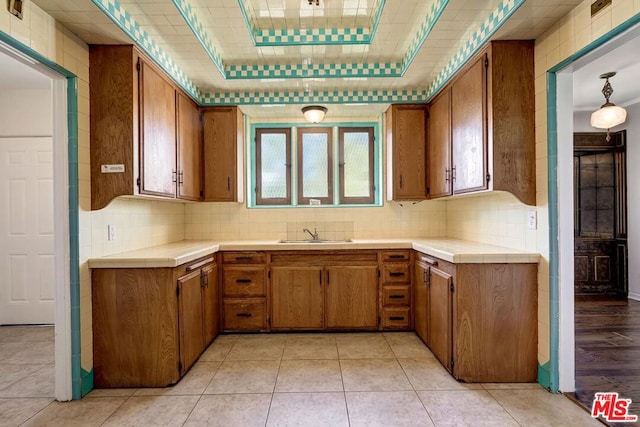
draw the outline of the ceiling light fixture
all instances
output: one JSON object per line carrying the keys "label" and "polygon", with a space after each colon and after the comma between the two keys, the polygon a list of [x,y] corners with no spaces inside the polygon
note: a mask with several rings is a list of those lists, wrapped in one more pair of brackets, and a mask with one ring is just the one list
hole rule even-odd
{"label": "ceiling light fixture", "polygon": [[314,2],[316,6],[319,6],[320,0],[308,0],[308,3],[310,6],[314,4]]}
{"label": "ceiling light fixture", "polygon": [[609,141],[610,139],[609,129],[625,122],[627,114],[626,110],[611,103],[609,99],[614,91],[608,79],[616,75],[616,72],[608,72],[600,75],[601,78],[606,80],[602,91],[605,98],[605,103],[596,111],[592,113],[590,121],[592,127],[604,129],[607,129],[607,135],[606,140]]}
{"label": "ceiling light fixture", "polygon": [[317,123],[321,122],[324,118],[328,110],[326,107],[318,105],[309,105],[311,106],[306,106],[302,108],[302,112],[306,120],[312,123]]}

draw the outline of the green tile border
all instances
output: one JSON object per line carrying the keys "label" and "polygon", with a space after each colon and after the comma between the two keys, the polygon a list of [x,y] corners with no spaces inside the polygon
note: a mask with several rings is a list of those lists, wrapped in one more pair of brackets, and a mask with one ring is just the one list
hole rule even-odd
{"label": "green tile border", "polygon": [[558,222],[559,213],[558,206],[558,192],[557,169],[558,164],[557,151],[558,144],[557,125],[557,73],[582,57],[640,23],[640,12],[554,66],[547,71],[547,135],[548,157],[547,161],[548,173],[549,245],[549,281],[550,303],[550,361],[544,366],[548,371],[548,385],[539,382],[553,392],[558,392],[559,388],[559,323],[560,301],[559,258],[558,237],[559,233]]}
{"label": "green tile border", "polygon": [[72,399],[78,399],[82,396],[83,378],[81,374],[81,338],[80,315],[80,306],[79,231],[79,207],[78,184],[78,114],[77,101],[78,97],[77,78],[73,73],[2,31],[0,31],[0,40],[24,54],[54,71],[67,79],[67,110],[68,154],[68,191],[69,251],[69,273],[70,281],[69,286],[71,311],[70,315],[71,323],[71,363],[72,385]]}
{"label": "green tile border", "polygon": [[322,103],[330,104],[341,103],[401,103],[405,102],[420,103],[425,102],[425,92],[417,91],[382,90],[372,90],[370,91],[316,91],[312,92],[296,91],[246,92],[240,91],[208,94],[204,94],[201,101],[201,105],[249,105],[272,104],[293,104]]}

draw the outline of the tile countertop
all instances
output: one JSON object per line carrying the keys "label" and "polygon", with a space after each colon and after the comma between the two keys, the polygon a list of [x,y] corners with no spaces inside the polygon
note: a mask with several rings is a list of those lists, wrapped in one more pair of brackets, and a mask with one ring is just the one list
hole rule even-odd
{"label": "tile countertop", "polygon": [[508,248],[461,240],[445,238],[403,238],[401,239],[355,239],[350,242],[310,243],[279,243],[275,241],[184,241],[96,258],[89,259],[89,268],[134,268],[175,267],[212,253],[220,251],[243,250],[337,250],[360,249],[414,249],[422,253],[455,263],[539,263],[539,253],[527,252]]}

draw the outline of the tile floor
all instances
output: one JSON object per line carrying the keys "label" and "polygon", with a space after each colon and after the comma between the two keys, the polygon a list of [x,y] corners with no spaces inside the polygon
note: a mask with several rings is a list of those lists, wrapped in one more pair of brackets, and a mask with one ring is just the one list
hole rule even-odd
{"label": "tile floor", "polygon": [[462,384],[454,381],[414,333],[225,335],[218,337],[178,385],[160,389],[113,389],[95,390],[82,400],[63,403],[53,401],[53,331],[42,328],[4,328],[0,329],[0,426],[149,426],[153,425],[182,426],[350,426],[599,426],[599,422],[564,396],[549,393],[536,384]]}

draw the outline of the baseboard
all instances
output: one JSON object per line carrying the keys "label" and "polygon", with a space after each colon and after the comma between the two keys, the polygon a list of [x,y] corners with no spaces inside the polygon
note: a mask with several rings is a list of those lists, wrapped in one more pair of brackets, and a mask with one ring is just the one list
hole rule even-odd
{"label": "baseboard", "polygon": [[628,294],[628,298],[631,299],[638,301],[640,301],[640,293],[630,292]]}

